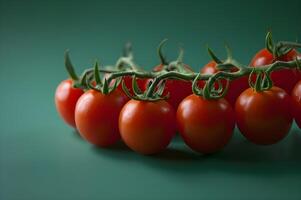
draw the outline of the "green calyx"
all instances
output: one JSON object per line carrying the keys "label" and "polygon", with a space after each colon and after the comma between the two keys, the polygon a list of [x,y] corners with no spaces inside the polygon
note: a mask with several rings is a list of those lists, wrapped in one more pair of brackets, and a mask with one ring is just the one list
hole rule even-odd
{"label": "green calyx", "polygon": [[64,62],[66,70],[67,70],[67,72],[72,80],[74,81],[78,81],[79,79],[77,75],[71,62],[71,60],[69,54],[69,50],[66,50],[65,53],[64,58],[65,62]]}
{"label": "green calyx", "polygon": [[[192,90],[194,94],[205,97],[203,98],[206,99],[216,99],[223,98],[227,93],[229,86],[229,84],[232,78],[232,72],[231,72],[234,68],[238,69],[238,72],[233,72],[233,74],[243,73],[243,66],[233,59],[232,51],[231,50],[228,45],[225,45],[227,56],[226,60],[224,61],[216,56],[216,55],[208,46],[207,49],[208,53],[212,60],[217,63],[216,67],[219,71],[217,73],[210,75],[206,81],[204,86],[202,90],[198,86],[199,80],[202,74],[198,74],[193,82]],[[225,85],[223,84],[223,80],[227,84]]]}
{"label": "green calyx", "polygon": [[69,50],[66,50],[65,53],[64,58],[65,62],[65,68],[69,76],[73,81],[73,87],[76,88],[80,88],[84,90],[87,89],[88,85],[86,84],[86,80],[89,73],[87,70],[79,77],[77,75],[72,64],[69,54]]}
{"label": "green calyx", "polygon": [[[271,80],[270,73],[269,74],[268,70],[262,70],[258,68],[253,68],[249,76],[249,83],[250,87],[254,89],[255,91],[259,92],[269,90],[273,85],[272,78]],[[255,82],[254,84],[253,82],[253,77],[256,77]]]}
{"label": "green calyx", "polygon": [[300,43],[294,42],[282,41],[278,41],[280,42],[275,43],[272,38],[272,33],[270,32],[268,32],[266,36],[265,45],[267,50],[271,53],[272,53],[275,58],[276,59],[287,54],[295,48],[299,48],[301,47]]}
{"label": "green calyx", "polygon": [[296,66],[297,69],[300,70],[301,70],[301,60],[298,60],[298,58],[295,58]]}
{"label": "green calyx", "polygon": [[161,64],[165,66],[169,65],[168,64],[168,62],[163,54],[162,49],[163,47],[166,43],[168,39],[163,39],[165,40],[162,40],[158,46],[157,51],[160,61]]}
{"label": "green calyx", "polygon": [[225,48],[227,56],[227,57],[224,61],[219,58],[216,55],[208,46],[207,49],[209,55],[216,64],[217,62],[217,64],[216,68],[221,71],[230,71],[234,69],[238,69],[238,70],[244,67],[243,65],[236,61],[233,57],[232,51],[228,45],[226,43]]}
{"label": "green calyx", "polygon": [[94,65],[93,77],[94,78],[90,79],[86,76],[86,78],[85,80],[87,85],[89,89],[91,89],[95,90],[104,94],[108,94],[115,90],[120,83],[121,79],[122,78],[115,79],[114,85],[111,88],[110,84],[106,78],[103,79],[103,81],[100,77],[99,70],[99,65],[97,60]]}
{"label": "green calyx", "polygon": [[218,64],[222,64],[223,63],[222,60],[219,59],[212,50],[208,47],[207,46],[207,50],[209,55],[213,60],[214,62]]}
{"label": "green calyx", "polygon": [[184,61],[183,63],[184,52],[183,48],[180,47],[179,49],[179,53],[177,58],[176,60],[169,63],[167,67],[166,65],[166,71],[170,72],[173,71],[177,72],[182,73],[190,74],[192,72],[189,68],[185,66]]}
{"label": "green calyx", "polygon": [[199,96],[203,96],[204,99],[216,99],[223,98],[227,93],[229,86],[230,80],[226,79],[226,85],[224,86],[222,82],[223,79],[220,71],[212,76],[206,81],[204,86],[203,89],[199,88],[198,85],[201,75],[200,73],[197,75],[193,82],[192,86],[192,90],[194,94]]}
{"label": "green calyx", "polygon": [[118,59],[115,65],[117,70],[125,70],[129,69],[138,71],[140,68],[134,61],[134,57],[132,48],[132,44],[129,42],[127,43],[126,43],[123,49],[123,56]]}
{"label": "green calyx", "polygon": [[190,71],[186,68],[184,62],[183,64],[183,60],[184,50],[181,48],[179,48],[179,52],[178,56],[176,60],[171,62],[168,62],[163,54],[162,49],[165,44],[166,46],[166,43],[168,39],[163,39],[158,46],[157,51],[160,60],[160,64],[163,66],[163,70],[165,70],[169,72],[171,71],[175,71],[183,73],[189,73]]}
{"label": "green calyx", "polygon": [[157,85],[158,89],[153,93],[148,93],[148,90],[153,83],[152,82],[151,80],[149,83],[148,88],[146,91],[142,91],[139,87],[136,78],[137,80],[136,76],[132,76],[132,87],[133,95],[130,91],[125,84],[125,83],[122,79],[122,86],[123,90],[125,93],[129,98],[141,101],[154,101],[165,100],[170,97],[168,93],[167,95],[162,97],[162,95],[164,91],[165,85],[165,81],[162,81]]}

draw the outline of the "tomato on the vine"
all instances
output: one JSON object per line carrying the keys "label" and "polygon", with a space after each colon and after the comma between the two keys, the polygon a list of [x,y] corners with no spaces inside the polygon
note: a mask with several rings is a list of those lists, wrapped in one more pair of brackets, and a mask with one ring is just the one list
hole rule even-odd
{"label": "tomato on the vine", "polygon": [[[132,84],[132,76],[123,76],[122,79],[124,82],[126,87],[128,88],[131,95],[134,95]],[[141,90],[145,90],[146,88],[145,86],[148,81],[148,79],[136,78],[136,79],[138,86]],[[116,87],[121,91],[123,91],[122,86],[122,84],[120,84]],[[113,79],[110,84],[110,86],[113,86],[116,80],[114,79]],[[104,78],[108,78],[110,75],[111,74],[107,73],[104,76]]]}
{"label": "tomato on the vine", "polygon": [[[295,69],[280,69],[282,70],[278,70],[271,73],[271,78],[275,86],[279,87],[283,89],[289,94],[290,94],[295,84],[297,83],[298,79],[298,71]],[[295,59],[296,59],[298,52],[294,49],[289,52],[286,54],[278,58],[275,58],[273,54],[266,49],[262,49],[254,56],[250,64],[253,67],[260,67],[266,65],[272,64],[276,61],[291,61]]]}
{"label": "tomato on the vine", "polygon": [[[249,87],[248,81],[248,77],[246,76],[244,76],[230,82],[228,90],[226,96],[225,94],[225,98],[233,107],[235,104],[236,100],[241,93],[246,89]],[[217,68],[217,63],[214,61],[210,61],[209,63],[204,66],[201,70],[201,74],[214,74],[220,71]],[[226,80],[222,80],[222,83],[225,88],[226,85]],[[239,69],[231,69],[231,72],[234,72],[238,70]],[[202,87],[204,84],[203,82]]]}
{"label": "tomato on the vine", "polygon": [[[166,101],[172,105],[175,110],[176,110],[181,101],[186,97],[191,94],[192,94],[192,88],[191,90],[192,84],[192,82],[191,81],[187,81],[175,79],[170,79],[166,80],[164,92],[163,91],[163,96],[169,94],[169,98]],[[153,68],[153,70],[154,72],[158,72],[164,69],[164,65],[161,64]],[[186,65],[184,65],[185,70],[192,72],[193,71],[190,66]],[[146,88],[149,83],[150,79],[146,82],[145,87]]]}
{"label": "tomato on the vine", "polygon": [[298,126],[301,128],[301,80],[299,80],[299,81],[295,86],[292,92],[292,97],[293,105],[292,109],[293,115]]}
{"label": "tomato on the vine", "polygon": [[60,115],[65,122],[71,126],[75,128],[76,128],[75,120],[74,116],[75,108],[77,102],[80,97],[84,92],[82,89],[76,88],[73,87],[73,82],[70,78],[66,80],[62,81],[58,86],[55,93],[55,102],[57,110]]}
{"label": "tomato on the vine", "polygon": [[100,92],[91,89],[81,96],[76,106],[75,113],[75,117],[76,125],[81,136],[89,142],[97,146],[104,147],[110,146],[120,139],[120,136],[118,128],[118,122],[119,114],[122,108],[128,99],[122,92],[117,89],[108,94],[103,94]]}
{"label": "tomato on the vine", "polygon": [[[129,90],[130,94],[134,95],[132,84],[132,77],[130,76],[125,76],[121,79],[124,81],[125,85]],[[145,88],[145,86],[148,81],[148,79],[146,79],[136,78],[137,83],[139,88],[142,90],[146,89]],[[123,91],[122,86],[122,84],[119,84],[117,88],[122,91]]]}
{"label": "tomato on the vine", "polygon": [[177,118],[178,126],[180,134],[185,142],[189,147],[195,151],[206,154],[209,153],[213,153],[223,148],[230,140],[232,136],[235,125],[235,115],[233,110],[230,104],[223,98],[215,100],[207,100],[202,97],[192,94],[184,99],[180,104],[177,111]]}
{"label": "tomato on the vine", "polygon": [[256,91],[252,88],[245,90],[238,98],[235,106],[237,125],[242,134],[250,141],[256,144],[265,145],[273,144],[278,142],[284,138],[288,133],[291,127],[292,122],[291,107],[291,99],[289,95],[282,89],[274,86],[271,89],[262,91]]}
{"label": "tomato on the vine", "polygon": [[162,151],[167,147],[176,131],[176,123],[175,114],[174,110],[171,105],[164,100],[152,101],[145,101],[130,100],[123,108],[120,114],[119,121],[119,128],[121,136],[126,145],[133,150],[142,154],[153,154],[158,153]]}

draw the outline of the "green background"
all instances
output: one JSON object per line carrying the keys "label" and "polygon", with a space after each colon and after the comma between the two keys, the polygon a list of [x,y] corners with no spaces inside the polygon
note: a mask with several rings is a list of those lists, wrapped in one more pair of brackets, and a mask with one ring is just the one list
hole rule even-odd
{"label": "green background", "polygon": [[266,147],[257,146],[249,143],[236,131],[235,136],[229,145],[221,152],[211,156],[203,156],[195,154],[184,145],[180,138],[176,138],[166,151],[159,155],[150,157],[138,155],[120,144],[111,149],[98,149],[83,141],[71,128],[66,126],[58,116],[55,109],[53,99],[55,88],[66,76],[63,65],[63,51],[69,47],[77,71],[80,72],[91,64],[97,57],[104,65],[113,64],[120,55],[123,44],[131,40],[134,46],[136,62],[147,69],[158,63],[155,48],[163,38],[170,38],[165,51],[169,59],[176,58],[178,45],[182,45],[185,50],[185,62],[198,71],[209,59],[205,47],[209,44],[221,57],[225,57],[224,46],[225,42],[231,45],[235,58],[246,64],[257,50],[263,47],[266,31],[272,29],[275,39],[294,40],[301,34],[300,17],[301,1],[251,1],[243,3],[239,1],[118,1],[23,1],[0,0],[0,83],[2,91],[0,97],[0,200],[17,199],[183,199],[301,199],[301,134],[295,125],[287,138],[278,144]]}

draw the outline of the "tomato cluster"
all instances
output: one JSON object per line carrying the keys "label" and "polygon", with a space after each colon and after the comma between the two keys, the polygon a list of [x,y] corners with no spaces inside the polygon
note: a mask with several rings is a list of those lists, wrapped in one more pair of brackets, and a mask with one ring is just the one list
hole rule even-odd
{"label": "tomato cluster", "polygon": [[[143,154],[153,154],[161,152],[168,146],[174,135],[178,131],[186,144],[193,150],[205,154],[213,153],[222,149],[229,143],[236,125],[245,138],[255,144],[266,145],[277,143],[287,135],[294,119],[301,129],[301,73],[295,69],[283,69],[271,72],[271,78],[275,86],[259,91],[249,87],[249,81],[255,77],[243,76],[230,82],[225,98],[206,98],[192,93],[192,81],[177,79],[166,79],[162,96],[170,96],[166,99],[150,100],[129,99],[127,94],[123,89],[122,85],[128,88],[131,95],[136,95],[133,89],[133,76],[122,76],[123,84],[118,85],[109,93],[96,90],[92,88],[74,88],[75,81],[69,79],[62,82],[57,88],[55,95],[55,101],[58,112],[67,124],[77,129],[82,137],[93,145],[104,147],[109,147],[121,139],[130,149]],[[298,53],[294,49],[277,58],[265,49],[258,52],[252,60],[250,66],[256,68],[279,61],[291,61],[298,58]],[[221,71],[215,61],[211,61],[201,70],[200,74],[213,75]],[[136,83],[142,91],[148,90],[154,80],[150,78],[138,78]],[[165,70],[162,64],[154,68],[155,73]],[[199,81],[199,87],[204,87],[206,81]],[[186,71],[193,71],[188,65],[184,65]],[[228,80],[222,80],[221,84],[224,88]],[[229,72],[237,72],[237,68],[230,68]],[[92,85],[96,85],[95,81]]]}

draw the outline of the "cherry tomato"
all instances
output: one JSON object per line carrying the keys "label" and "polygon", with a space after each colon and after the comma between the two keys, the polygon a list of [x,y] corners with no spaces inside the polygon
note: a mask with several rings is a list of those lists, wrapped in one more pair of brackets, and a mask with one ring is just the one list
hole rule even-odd
{"label": "cherry tomato", "polygon": [[292,116],[290,111],[291,107],[291,99],[289,95],[282,89],[275,86],[268,90],[258,92],[251,88],[247,89],[241,94],[237,100],[235,108],[236,114],[236,118],[238,127],[242,134],[250,141],[256,144],[265,145],[273,144],[278,142],[284,138],[288,133],[290,129],[292,122]]}
{"label": "cherry tomato", "polygon": [[292,109],[293,115],[298,126],[301,128],[301,80],[299,80],[299,81],[295,86],[292,92],[292,95],[293,107]]}
{"label": "cherry tomato", "polygon": [[[192,94],[192,82],[190,81],[186,81],[174,79],[170,79],[166,81],[165,86],[164,93],[163,91],[163,96],[169,94],[169,99],[168,97],[167,102],[171,104],[175,110],[176,110],[181,101],[186,97],[191,94]],[[154,67],[153,71],[157,72],[163,70],[163,66],[162,64],[155,67]],[[184,65],[185,69],[192,72],[193,71],[188,65]],[[146,88],[149,83],[150,79],[146,82],[145,87]]]}
{"label": "cherry tomato", "polygon": [[[235,104],[236,100],[241,93],[246,89],[249,87],[248,81],[248,77],[246,76],[239,78],[234,80],[230,82],[229,87],[225,98],[233,107]],[[204,74],[214,74],[218,72],[220,71],[216,68],[217,64],[215,61],[211,61],[201,69],[201,73]],[[226,80],[222,80],[222,83],[225,88],[226,85]],[[237,69],[233,69],[230,71],[234,72],[238,70]]]}
{"label": "cherry tomato", "polygon": [[76,106],[75,113],[75,117],[76,125],[79,131],[81,136],[91,143],[97,146],[104,147],[110,146],[120,139],[120,136],[118,128],[118,120],[119,114],[123,106],[127,102],[127,97],[120,91],[117,89],[112,92],[108,94],[103,94],[97,91],[93,90],[88,91],[80,97]]}
{"label": "cherry tomato", "polygon": [[[293,69],[280,69],[282,70],[275,71],[271,73],[271,78],[275,86],[279,87],[283,89],[289,94],[291,94],[291,92],[295,84],[297,83],[298,79],[298,74],[297,70]],[[290,61],[294,60],[297,56],[297,52],[296,50],[292,50],[288,53],[278,58],[275,58],[272,53],[270,53],[267,49],[263,49],[257,53],[252,60],[250,64],[251,66],[255,67],[259,67],[265,65],[271,64],[276,61]]]}
{"label": "cherry tomato", "polygon": [[73,86],[73,81],[70,79],[61,82],[58,86],[55,93],[55,102],[57,110],[60,115],[65,122],[71,126],[75,128],[76,128],[74,115],[75,109],[76,104],[81,95],[84,93],[81,89],[75,88]]}
{"label": "cherry tomato", "polygon": [[177,118],[178,126],[180,134],[185,142],[189,147],[195,151],[206,154],[215,152],[223,148],[230,140],[232,136],[235,125],[235,115],[233,110],[231,106],[225,99],[211,100],[207,100],[202,97],[192,94],[184,99],[180,104],[177,111]]}
{"label": "cherry tomato", "polygon": [[176,125],[175,112],[171,105],[165,101],[161,100],[153,102],[145,101],[130,100],[123,108],[120,114],[119,121],[119,129],[123,140],[126,144],[129,147],[133,150],[142,154],[153,154],[158,153],[162,151],[167,147],[176,131]]}

